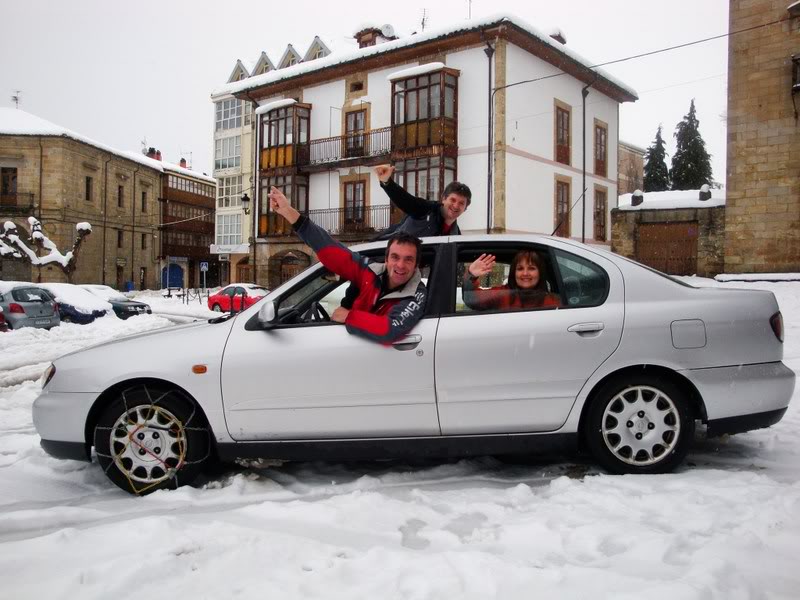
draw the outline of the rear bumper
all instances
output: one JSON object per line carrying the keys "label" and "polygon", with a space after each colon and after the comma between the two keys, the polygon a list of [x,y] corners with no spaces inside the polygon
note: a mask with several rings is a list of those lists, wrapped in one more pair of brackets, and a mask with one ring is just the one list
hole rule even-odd
{"label": "rear bumper", "polygon": [[[747,418],[756,418],[760,415],[771,414],[780,411],[781,413],[773,423],[778,421],[789,404],[795,385],[795,373],[781,362],[767,363],[681,371],[680,373],[692,382],[700,394],[706,409],[706,415],[709,423],[738,417]],[[739,428],[738,432],[748,430]],[[753,428],[766,426],[762,425]]]}
{"label": "rear bumper", "polygon": [[734,434],[768,427],[780,421],[787,409],[785,408],[762,413],[712,420],[708,421],[707,436],[714,437],[726,434]]}

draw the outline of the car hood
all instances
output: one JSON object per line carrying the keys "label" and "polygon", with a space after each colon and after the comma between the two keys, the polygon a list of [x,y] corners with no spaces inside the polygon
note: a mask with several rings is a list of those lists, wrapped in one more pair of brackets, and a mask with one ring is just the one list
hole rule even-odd
{"label": "car hood", "polygon": [[117,382],[138,378],[153,378],[176,382],[192,372],[192,365],[205,364],[209,373],[218,372],[225,343],[235,318],[218,323],[202,322],[171,327],[137,334],[99,344],[67,354],[55,360],[56,374],[50,384],[52,391],[69,392],[101,392]]}

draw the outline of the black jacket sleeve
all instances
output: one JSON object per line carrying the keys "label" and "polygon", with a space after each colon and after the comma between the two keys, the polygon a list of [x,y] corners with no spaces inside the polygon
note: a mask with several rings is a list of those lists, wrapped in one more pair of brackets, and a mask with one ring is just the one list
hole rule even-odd
{"label": "black jacket sleeve", "polygon": [[380,184],[389,197],[391,202],[404,213],[416,219],[424,218],[433,211],[439,209],[440,205],[438,202],[431,201],[416,197],[405,190],[392,179],[387,180],[389,181]]}

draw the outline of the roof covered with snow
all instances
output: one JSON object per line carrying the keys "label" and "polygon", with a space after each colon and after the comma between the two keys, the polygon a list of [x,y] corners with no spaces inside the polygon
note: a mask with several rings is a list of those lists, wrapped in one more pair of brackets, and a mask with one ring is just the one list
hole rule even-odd
{"label": "roof covered with snow", "polygon": [[[337,51],[332,48],[332,53],[325,57],[291,66],[230,83],[214,91],[212,96],[243,92],[324,69],[341,65],[453,35],[481,29],[505,23],[514,25],[573,61],[587,68],[591,68],[594,63],[553,39],[549,34],[534,27],[518,17],[505,14],[498,14],[487,17],[463,21],[444,27],[435,29],[372,46],[346,51]],[[636,91],[602,69],[593,69],[602,78],[633,97],[638,98]]]}
{"label": "roof covered with snow", "polygon": [[706,208],[724,206],[726,202],[726,190],[711,189],[711,199],[704,201],[699,200],[700,190],[688,190],[643,193],[643,202],[636,206],[632,206],[632,194],[624,194],[619,197],[619,209],[627,211],[648,210],[662,210],[684,208]]}
{"label": "roof covered with snow", "polygon": [[46,120],[23,110],[8,108],[0,108],[0,135],[19,135],[65,137],[86,144],[161,172],[172,171],[203,180],[216,185],[216,180],[202,173],[183,168],[177,165],[152,159],[138,152],[119,150]]}

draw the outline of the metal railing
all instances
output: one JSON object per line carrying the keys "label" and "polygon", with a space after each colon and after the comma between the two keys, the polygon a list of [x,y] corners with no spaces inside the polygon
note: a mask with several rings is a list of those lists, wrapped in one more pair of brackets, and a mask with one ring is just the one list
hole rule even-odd
{"label": "metal railing", "polygon": [[[361,235],[370,236],[390,227],[391,221],[390,205],[386,204],[376,206],[330,209],[318,209],[308,211],[307,216],[314,223],[327,231],[332,235]],[[293,230],[286,220],[274,213],[268,213],[268,236],[286,236],[293,235]]]}
{"label": "metal railing", "polygon": [[349,159],[379,156],[389,154],[391,150],[391,127],[387,127],[378,129],[314,140],[310,142],[310,154],[308,164],[320,164],[341,161]]}
{"label": "metal railing", "polygon": [[7,214],[31,214],[34,209],[34,194],[26,192],[16,192],[14,193],[8,193],[0,194],[0,212]]}

